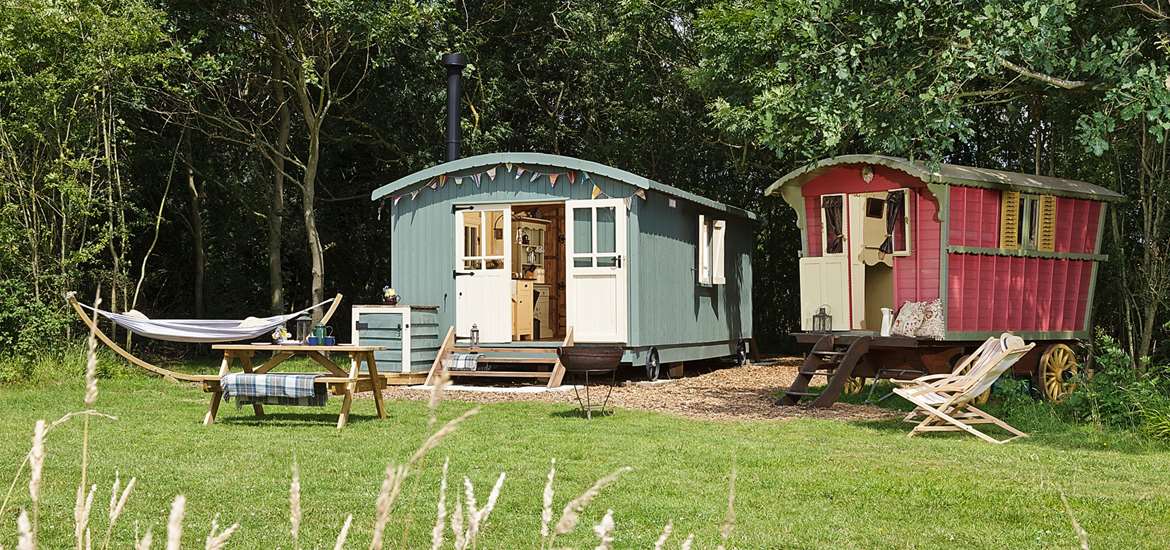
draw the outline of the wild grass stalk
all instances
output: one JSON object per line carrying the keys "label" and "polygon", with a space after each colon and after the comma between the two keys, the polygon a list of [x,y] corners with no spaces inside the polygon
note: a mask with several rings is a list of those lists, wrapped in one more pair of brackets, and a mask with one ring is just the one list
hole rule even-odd
{"label": "wild grass stalk", "polygon": [[447,483],[449,464],[449,457],[444,462],[440,482],[439,495],[436,510],[436,521],[432,531],[432,550],[440,550],[443,544],[446,518],[446,503]]}
{"label": "wild grass stalk", "polygon": [[289,495],[290,517],[290,533],[293,540],[293,545],[294,549],[299,549],[299,535],[302,518],[301,499],[301,488],[299,466],[294,456],[292,467],[292,480],[290,483]]}
{"label": "wild grass stalk", "polygon": [[352,514],[348,514],[339,533],[334,546],[334,550],[343,550],[349,531],[351,527],[353,518]]}
{"label": "wild grass stalk", "polygon": [[673,521],[668,521],[655,543],[654,550],[661,550],[663,549],[673,530]]}
{"label": "wild grass stalk", "polygon": [[599,539],[599,543],[595,550],[611,550],[613,542],[613,533],[615,526],[612,509],[608,509],[601,522],[594,527],[594,531]]}
{"label": "wild grass stalk", "polygon": [[183,529],[182,524],[185,513],[186,499],[184,495],[177,495],[173,501],[168,519],[167,528],[167,541],[166,550],[180,550]]}

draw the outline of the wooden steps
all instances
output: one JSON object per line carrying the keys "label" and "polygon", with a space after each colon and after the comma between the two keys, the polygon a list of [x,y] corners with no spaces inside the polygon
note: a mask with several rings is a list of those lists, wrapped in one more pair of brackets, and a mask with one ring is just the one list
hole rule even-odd
{"label": "wooden steps", "polygon": [[[472,346],[456,344],[453,326],[446,335],[426,380],[428,386],[444,375],[450,378],[524,378],[536,380],[546,380],[546,387],[552,388],[560,385],[564,375],[564,368],[561,364],[557,354],[557,348],[546,345],[516,346]],[[477,370],[471,371],[449,370],[444,367],[444,360],[448,360],[455,354],[466,354],[469,353],[481,354],[478,363],[482,365],[517,367],[528,366],[533,370],[521,370],[517,368],[511,368],[496,370]],[[568,347],[573,345],[573,332],[571,326],[564,340],[559,347]]]}
{"label": "wooden steps", "polygon": [[[847,345],[838,345],[833,334],[826,334],[819,339],[807,355],[792,385],[785,390],[784,396],[780,398],[780,405],[798,405],[806,398],[812,398],[811,407],[827,408],[837,401],[842,391],[852,375],[853,370],[868,351],[872,337],[867,336],[858,338]],[[820,392],[809,392],[808,387],[814,376],[826,376],[828,385]]]}

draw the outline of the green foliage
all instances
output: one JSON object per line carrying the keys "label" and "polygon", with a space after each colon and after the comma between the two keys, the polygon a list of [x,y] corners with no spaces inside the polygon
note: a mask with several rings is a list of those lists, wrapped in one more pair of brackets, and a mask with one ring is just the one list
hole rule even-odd
{"label": "green foliage", "polygon": [[[70,321],[63,309],[46,304],[36,299],[30,289],[13,279],[0,278],[0,357],[29,359],[46,349],[46,345],[59,340],[63,335]],[[11,381],[11,377],[0,372],[0,382]]]}
{"label": "green foliage", "polygon": [[1060,405],[1061,413],[1072,419],[1112,428],[1138,431],[1158,439],[1168,439],[1170,435],[1170,371],[1164,367],[1149,369],[1143,373],[1138,370],[1128,355],[1111,336],[1099,332],[1096,346],[1095,369],[1090,376],[1081,376],[1075,389]]}

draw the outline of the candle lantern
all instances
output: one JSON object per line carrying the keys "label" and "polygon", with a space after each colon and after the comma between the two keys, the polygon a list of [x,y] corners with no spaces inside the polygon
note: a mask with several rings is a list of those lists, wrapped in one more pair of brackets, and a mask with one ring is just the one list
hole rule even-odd
{"label": "candle lantern", "polygon": [[311,333],[312,327],[312,319],[308,314],[303,314],[294,319],[295,327],[295,339],[303,343],[306,342]]}
{"label": "candle lantern", "polygon": [[823,305],[818,308],[817,313],[813,315],[812,322],[813,332],[830,332],[832,329],[832,316],[827,311],[827,307]]}

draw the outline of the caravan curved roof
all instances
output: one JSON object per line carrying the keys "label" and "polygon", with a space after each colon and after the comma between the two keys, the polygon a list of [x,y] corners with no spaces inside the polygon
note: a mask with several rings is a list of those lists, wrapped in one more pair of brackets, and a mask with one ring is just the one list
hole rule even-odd
{"label": "caravan curved roof", "polygon": [[438,176],[486,166],[510,163],[515,164],[549,166],[582,171],[602,176],[628,184],[641,189],[655,191],[692,202],[707,207],[754,220],[758,217],[751,211],[728,205],[613,167],[590,161],[559,155],[524,152],[503,152],[486,154],[463,158],[437,165],[411,174],[375,189],[371,194],[371,200],[375,200],[423,185],[431,179]]}
{"label": "caravan curved roof", "polygon": [[880,165],[904,172],[927,183],[937,183],[961,186],[1008,189],[1028,193],[1038,193],[1102,201],[1119,201],[1124,199],[1123,195],[1097,185],[1075,180],[950,164],[931,165],[921,161],[913,161],[899,157],[860,154],[837,156],[807,164],[784,175],[766,189],[765,195],[778,195],[782,187],[799,186],[835,166],[858,164]]}

